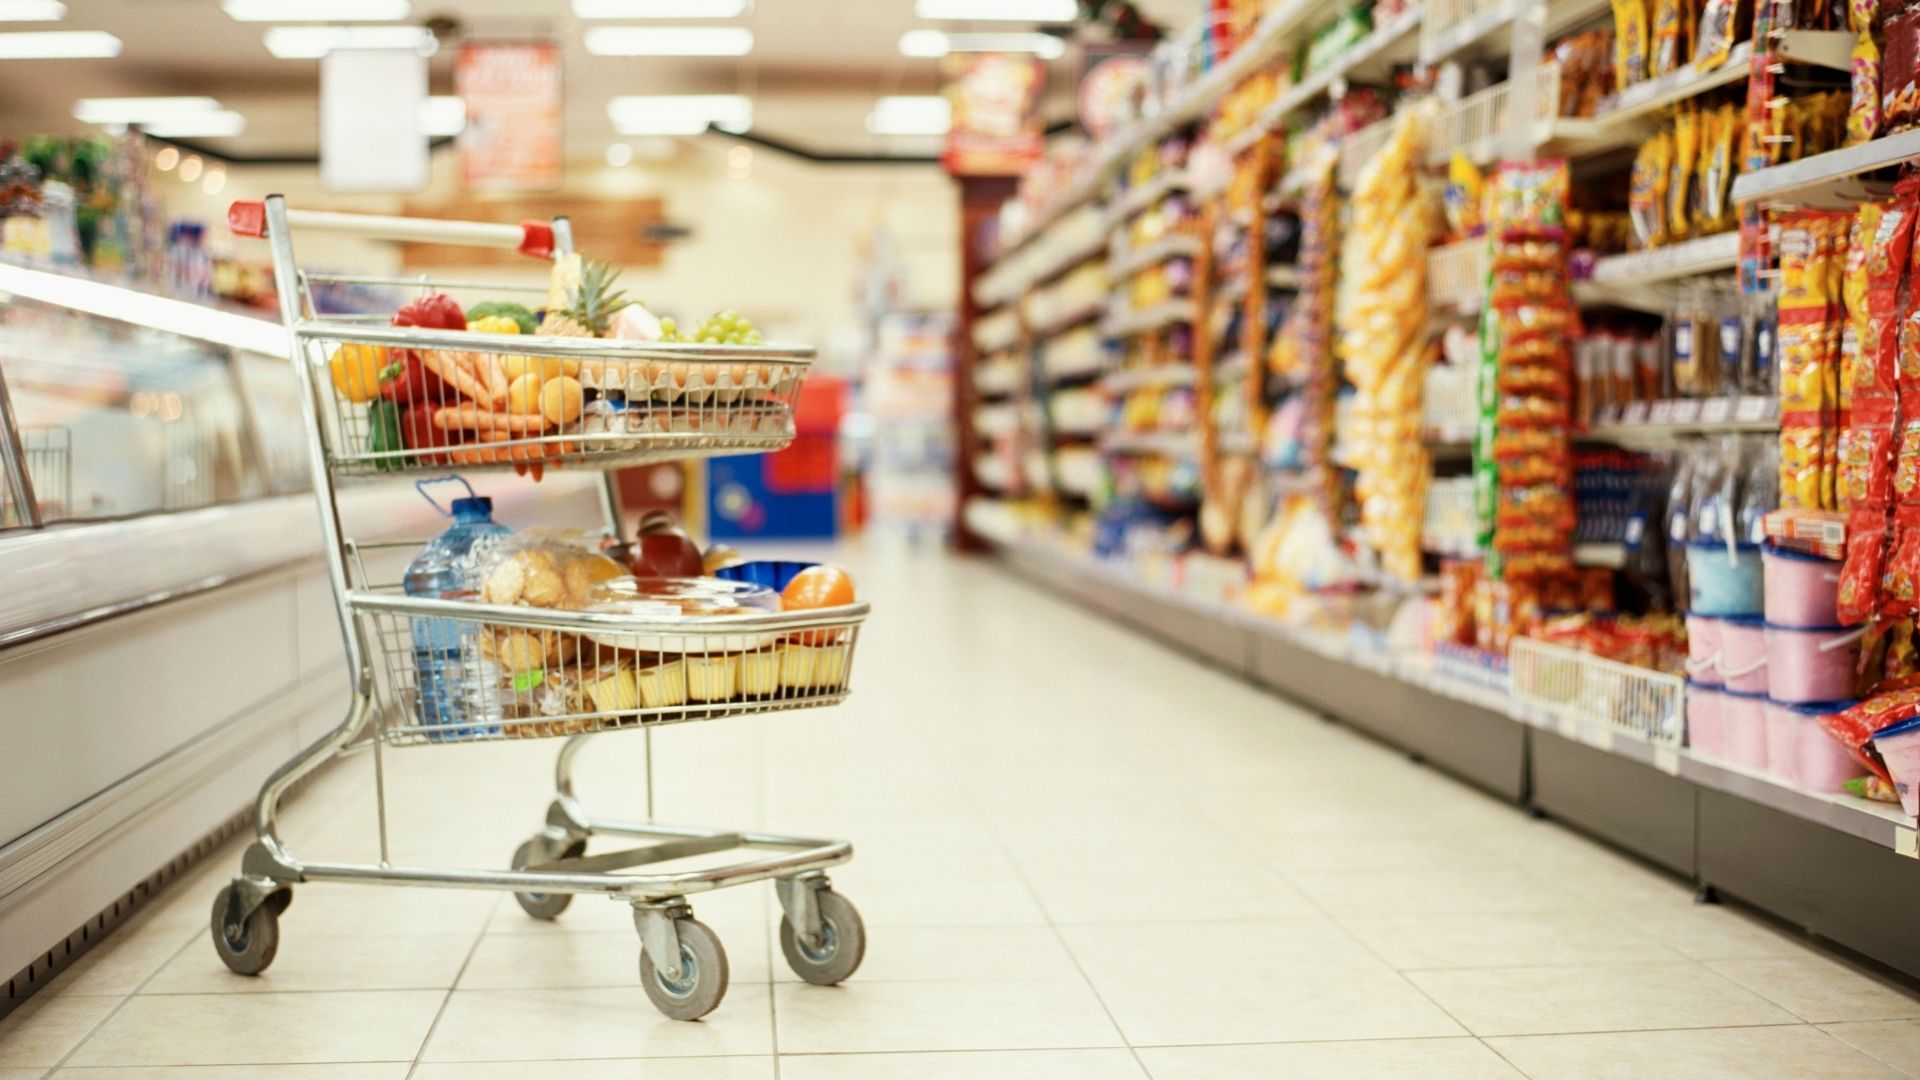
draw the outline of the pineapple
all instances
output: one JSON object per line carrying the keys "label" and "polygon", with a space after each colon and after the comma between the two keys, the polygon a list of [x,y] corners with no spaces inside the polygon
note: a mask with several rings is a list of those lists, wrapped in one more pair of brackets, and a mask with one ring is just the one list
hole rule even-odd
{"label": "pineapple", "polygon": [[548,309],[539,327],[540,333],[553,336],[594,338],[606,336],[614,315],[632,304],[624,291],[613,291],[620,273],[603,264],[581,261],[577,255],[569,255],[554,266]]}

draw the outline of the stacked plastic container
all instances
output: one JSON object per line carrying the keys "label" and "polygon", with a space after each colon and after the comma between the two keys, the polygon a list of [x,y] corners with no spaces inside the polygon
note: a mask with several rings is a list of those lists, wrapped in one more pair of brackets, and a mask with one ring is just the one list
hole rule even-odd
{"label": "stacked plastic container", "polygon": [[1840,563],[1771,547],[1696,542],[1687,548],[1690,600],[1687,716],[1689,744],[1696,754],[1769,775],[1807,790],[1831,794],[1861,771],[1841,745],[1825,733],[1818,718],[1849,706],[1864,630],[1834,625]]}

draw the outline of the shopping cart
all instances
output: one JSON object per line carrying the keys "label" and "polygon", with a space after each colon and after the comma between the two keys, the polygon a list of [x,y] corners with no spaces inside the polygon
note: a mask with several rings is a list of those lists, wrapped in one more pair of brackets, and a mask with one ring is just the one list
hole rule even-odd
{"label": "shopping cart", "polygon": [[[600,470],[601,510],[617,535],[619,505],[607,470],[639,463],[778,450],[794,437],[792,408],[812,354],[805,348],[665,344],[550,335],[508,336],[384,325],[387,320],[325,315],[313,303],[313,288],[326,283],[503,290],[427,279],[312,274],[299,270],[289,229],[324,231],[392,241],[506,248],[572,268],[568,220],[515,226],[295,211],[277,197],[233,204],[229,217],[235,233],[268,239],[295,364],[306,400],[312,472],[352,685],[352,703],[341,725],[273,772],[257,797],[256,839],[212,908],[213,943],[229,969],[252,976],[270,966],[293,885],[323,881],[509,890],[533,918],[555,919],[576,894],[599,894],[630,902],[641,943],[639,977],[650,999],[668,1017],[692,1020],[714,1009],[728,988],[727,956],[713,930],[693,918],[688,896],[771,879],[782,907],[781,947],[794,972],[811,983],[832,985],[854,973],[865,951],[864,928],[855,907],[831,889],[825,871],[852,858],[850,843],[654,823],[651,730],[659,726],[829,705],[845,700],[865,603],[803,611],[679,618],[408,596],[397,583],[371,579],[368,558],[386,548],[417,550],[420,544],[358,544],[344,533],[336,498],[342,477],[444,472],[450,467],[531,471],[573,466]],[[403,866],[390,861],[384,757],[389,748],[563,736],[546,824],[513,853],[509,870]],[[325,762],[363,749],[374,756],[380,863],[306,862],[291,854],[274,829],[280,801],[290,786]],[[396,440],[391,413],[357,375],[366,356],[332,365],[341,347],[379,348],[379,361],[413,362],[445,376],[410,388],[409,408],[470,409],[462,385],[481,394],[495,367],[540,374],[534,388],[557,383],[556,408],[461,414],[460,440],[441,445],[424,427]],[[596,818],[575,798],[572,767],[591,735],[637,730],[646,741],[647,823]],[[658,864],[737,850],[751,854],[727,865],[671,870]],[[596,835],[645,841],[622,850],[587,853]]]}

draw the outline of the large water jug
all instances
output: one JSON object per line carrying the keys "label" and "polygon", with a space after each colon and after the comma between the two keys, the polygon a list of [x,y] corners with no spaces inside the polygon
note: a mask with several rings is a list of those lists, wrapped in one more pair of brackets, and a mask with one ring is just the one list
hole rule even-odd
{"label": "large water jug", "polygon": [[[434,740],[473,738],[498,732],[500,713],[494,666],[483,657],[473,634],[476,624],[445,618],[413,618],[412,632],[417,688],[416,712],[419,723],[435,728],[427,735]],[[491,519],[492,500],[475,495],[463,479],[449,477],[418,482],[423,497],[454,521],[451,527],[426,544],[406,569],[403,588],[409,597],[456,600],[473,598],[478,589],[477,568],[497,541],[511,532]],[[428,484],[455,481],[467,486],[468,495],[443,508],[425,491]]]}

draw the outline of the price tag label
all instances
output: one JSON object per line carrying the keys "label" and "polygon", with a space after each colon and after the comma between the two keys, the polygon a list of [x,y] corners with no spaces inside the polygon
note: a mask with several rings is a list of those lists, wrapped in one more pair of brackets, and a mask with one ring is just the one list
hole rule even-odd
{"label": "price tag label", "polygon": [[1611,728],[1600,725],[1590,725],[1581,730],[1580,741],[1589,746],[1604,752],[1612,752],[1614,745],[1614,733]]}
{"label": "price tag label", "polygon": [[1707,401],[1701,408],[1700,419],[1706,423],[1724,423],[1731,418],[1734,406],[1732,399],[1726,398],[1715,398]]}
{"label": "price tag label", "polygon": [[1912,858],[1920,858],[1920,834],[1915,829],[1896,825],[1894,831],[1893,848],[1896,854]]}
{"label": "price tag label", "polygon": [[1673,403],[1672,423],[1681,424],[1690,424],[1698,421],[1701,414],[1701,402],[1694,400],[1681,400]]}
{"label": "price tag label", "polygon": [[1580,736],[1580,724],[1575,718],[1561,715],[1558,719],[1558,732],[1566,738],[1578,740]]}
{"label": "price tag label", "polygon": [[1668,775],[1677,775],[1679,771],[1679,755],[1674,749],[1663,747],[1655,747],[1653,754],[1653,763],[1656,769]]}
{"label": "price tag label", "polygon": [[1674,410],[1676,402],[1665,400],[1651,403],[1647,415],[1647,422],[1655,424],[1670,424],[1674,422]]}
{"label": "price tag label", "polygon": [[1621,410],[1619,422],[1623,424],[1633,424],[1644,423],[1648,421],[1650,407],[1647,401],[1635,401],[1626,404]]}
{"label": "price tag label", "polygon": [[1769,418],[1775,399],[1765,396],[1744,396],[1738,400],[1734,415],[1735,419],[1744,422],[1760,422]]}

